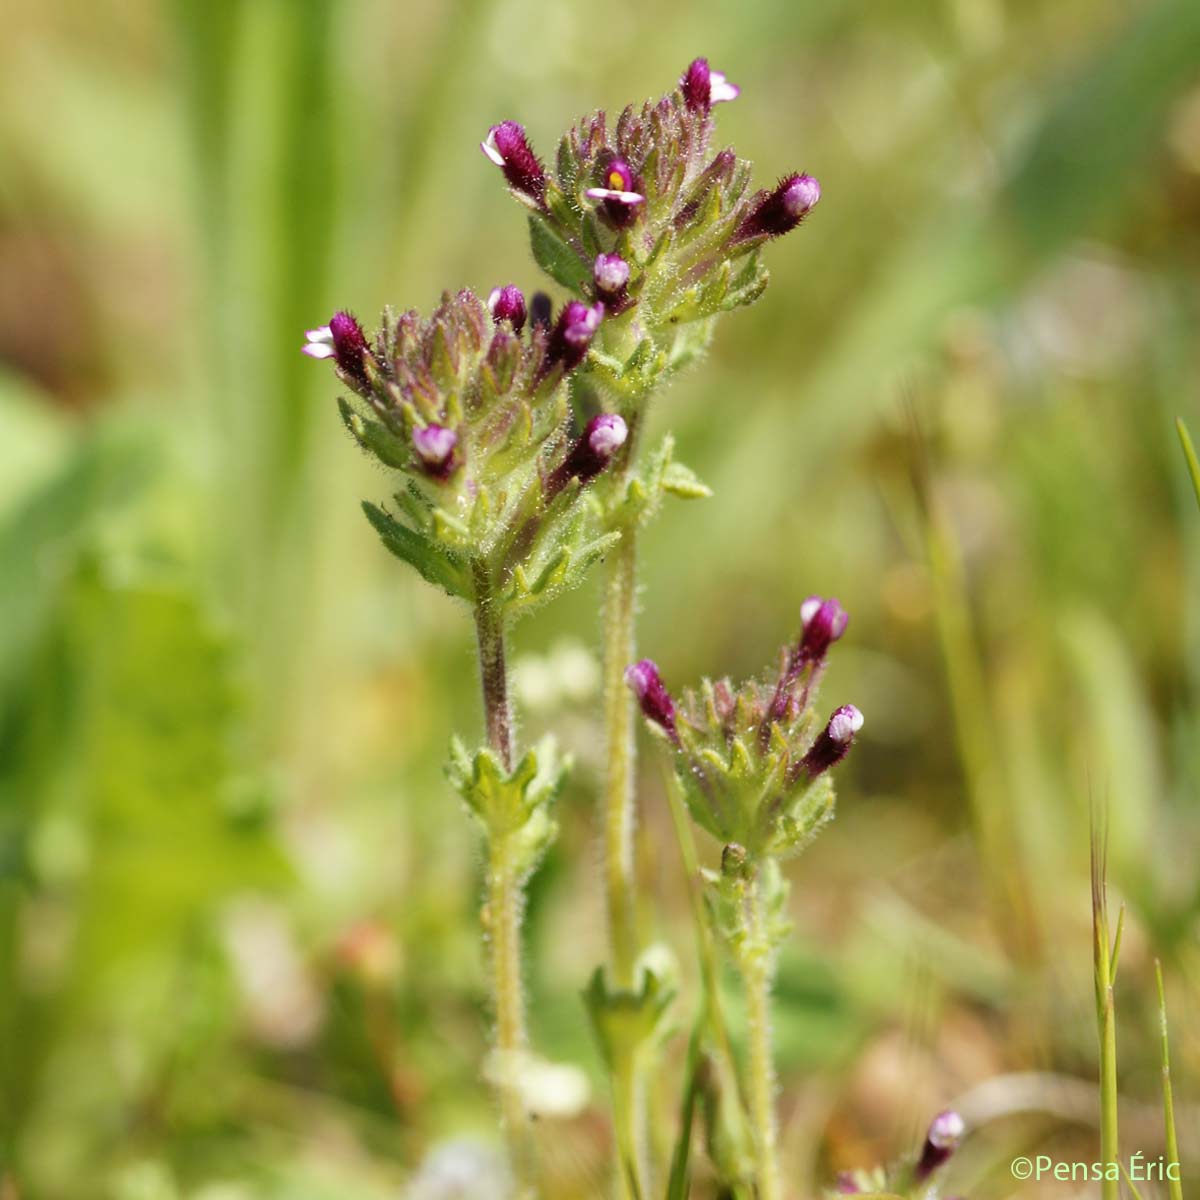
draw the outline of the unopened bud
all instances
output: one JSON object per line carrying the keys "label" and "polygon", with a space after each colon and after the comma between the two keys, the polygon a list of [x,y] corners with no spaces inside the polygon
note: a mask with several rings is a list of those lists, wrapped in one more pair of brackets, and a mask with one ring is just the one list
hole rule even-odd
{"label": "unopened bud", "polygon": [[817,179],[805,174],[794,174],[783,178],[773,191],[760,193],[751,210],[742,221],[732,239],[734,244],[752,239],[780,236],[795,228],[817,204],[822,193]]}
{"label": "unopened bud", "polygon": [[917,1181],[923,1181],[950,1158],[957,1149],[966,1132],[965,1122],[959,1113],[953,1110],[945,1110],[937,1115],[930,1124],[915,1170]]}
{"label": "unopened bud", "polygon": [[814,779],[837,764],[845,757],[857,734],[864,725],[864,716],[854,705],[843,705],[832,714],[825,728],[817,737],[812,746],[799,763],[801,769],[810,779]]}
{"label": "unopened bud", "polygon": [[481,144],[481,149],[491,161],[501,168],[506,179],[513,191],[533,201],[540,206],[544,199],[546,180],[544,168],[530,146],[524,128],[516,121],[505,121],[490,128],[487,138]]}
{"label": "unopened bud", "polygon": [[488,308],[495,322],[509,321],[515,333],[519,333],[525,324],[527,313],[524,295],[516,285],[511,284],[494,288],[488,297]]}
{"label": "unopened bud", "polygon": [[455,452],[458,442],[458,436],[452,429],[436,424],[430,424],[413,430],[412,438],[414,449],[429,474],[438,479],[446,479],[455,468]]}
{"label": "unopened bud", "polygon": [[661,678],[658,668],[652,660],[644,659],[626,668],[624,676],[625,681],[637,698],[643,715],[647,720],[661,728],[673,742],[678,743],[675,705]]}

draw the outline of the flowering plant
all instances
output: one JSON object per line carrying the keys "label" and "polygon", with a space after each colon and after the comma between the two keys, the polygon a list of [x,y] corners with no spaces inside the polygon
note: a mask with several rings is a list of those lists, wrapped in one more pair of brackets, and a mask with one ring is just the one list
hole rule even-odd
{"label": "flowering plant", "polygon": [[[371,336],[345,311],[308,333],[304,353],[330,362],[349,395],[338,402],[344,424],[360,447],[393,473],[395,492],[389,508],[368,500],[363,509],[388,550],[473,611],[487,741],[474,751],[455,738],[447,775],[482,829],[488,849],[483,923],[491,962],[496,1059],[487,1075],[496,1081],[518,1192],[535,1195],[539,1170],[520,1082],[528,1052],[521,978],[520,924],[524,885],[557,830],[550,810],[570,767],[548,740],[519,753],[508,689],[505,640],[513,620],[578,583],[591,566],[605,559],[603,712],[608,751],[601,813],[611,961],[595,973],[584,998],[612,1081],[619,1189],[629,1197],[649,1196],[656,1171],[647,1135],[645,1078],[668,1030],[677,986],[669,960],[642,942],[633,879],[635,728],[629,687],[668,748],[687,812],[724,846],[720,871],[706,873],[710,932],[729,947],[747,980],[751,1058],[741,1087],[731,1055],[713,1061],[726,1086],[711,1140],[721,1174],[740,1195],[751,1182],[764,1200],[780,1196],[766,1008],[773,957],[786,926],[781,858],[798,850],[833,813],[829,770],[845,755],[863,723],[857,709],[845,705],[820,725],[812,708],[830,645],[842,635],[848,618],[837,602],[811,598],[801,608],[802,635],[784,652],[774,684],[706,682],[676,705],[650,660],[635,662],[636,533],[669,495],[697,500],[710,492],[674,455],[670,437],[645,454],[639,442],[648,403],[667,379],[705,353],[720,315],[757,301],[768,284],[765,245],[801,224],[821,199],[817,180],[797,171],[766,190],[751,186],[751,165],[714,143],[716,106],[736,99],[741,90],[702,58],[692,61],[670,93],[619,114],[590,113],[565,132],[548,169],[516,121],[493,124],[480,145],[527,213],[532,257],[570,297],[556,310],[547,294],[499,285],[483,300],[470,290],[446,295],[428,317],[387,312]],[[681,1131],[668,1185],[670,1196],[685,1195],[690,1122]],[[716,1029],[719,999],[709,970],[704,1004]],[[680,824],[681,846],[689,857],[690,833]]]}

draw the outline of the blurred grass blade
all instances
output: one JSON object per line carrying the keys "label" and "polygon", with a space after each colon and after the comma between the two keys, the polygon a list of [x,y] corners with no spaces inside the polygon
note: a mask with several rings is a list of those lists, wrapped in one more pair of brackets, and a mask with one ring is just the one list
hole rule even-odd
{"label": "blurred grass blade", "polygon": [[[1119,1161],[1117,1054],[1111,949],[1114,945],[1110,933],[1107,903],[1107,820],[1104,812],[1093,807],[1091,827],[1091,883],[1093,926],[1093,960],[1100,1067],[1099,1074],[1101,1161],[1106,1164]],[[1106,1170],[1101,1183],[1102,1200],[1120,1200],[1120,1181],[1109,1178]]]}
{"label": "blurred grass blade", "polygon": [[689,1188],[689,1162],[698,1086],[698,1073],[701,1060],[700,1045],[706,1017],[702,1012],[689,1039],[683,1099],[681,1107],[680,1125],[673,1155],[666,1200],[687,1200]]}
{"label": "blurred grass blade", "polygon": [[1197,458],[1195,448],[1187,428],[1181,417],[1176,417],[1176,426],[1197,499],[1200,504],[1200,462]]}
{"label": "blurred grass blade", "polygon": [[1156,958],[1155,967],[1160,1025],[1161,1047],[1161,1068],[1166,1150],[1168,1163],[1168,1190],[1171,1200],[1182,1200],[1181,1178],[1170,1178],[1171,1165],[1179,1163],[1179,1149],[1174,1114],[1173,1094],[1170,1074],[1169,1037],[1164,985],[1161,964]]}

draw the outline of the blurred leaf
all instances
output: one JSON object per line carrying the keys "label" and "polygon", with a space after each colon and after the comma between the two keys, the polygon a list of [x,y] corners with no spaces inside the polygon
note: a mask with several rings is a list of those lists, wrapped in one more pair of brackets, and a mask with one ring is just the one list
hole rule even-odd
{"label": "blurred leaf", "polygon": [[1200,462],[1197,458],[1195,449],[1186,426],[1181,418],[1177,418],[1176,425],[1191,479],[1198,503],[1200,503]]}
{"label": "blurred leaf", "polygon": [[227,807],[235,777],[234,751],[237,713],[229,643],[210,626],[195,599],[176,586],[148,583],[112,584],[93,573],[82,581],[72,614],[71,635],[84,671],[79,715],[80,742],[73,755],[90,843],[90,868],[83,886],[77,967],[85,980],[117,959],[152,950],[172,952],[197,920],[232,893],[278,886],[288,877],[281,857],[259,828],[239,828]]}
{"label": "blurred leaf", "polygon": [[0,699],[12,687],[38,640],[39,632],[54,612],[58,592],[74,571],[76,557],[94,530],[96,522],[136,494],[151,475],[152,449],[141,437],[130,437],[122,430],[103,430],[71,448],[56,471],[0,522],[0,576],[7,584],[0,592]]}
{"label": "blurred leaf", "polygon": [[1187,88],[1195,85],[1200,52],[1200,6],[1192,0],[1166,0],[1137,11],[1082,68],[1066,77],[1007,188],[1008,200],[1035,252],[1047,253],[1063,240],[1112,220],[1125,205],[1142,175],[1139,164],[1158,154],[1159,133],[1169,106]]}

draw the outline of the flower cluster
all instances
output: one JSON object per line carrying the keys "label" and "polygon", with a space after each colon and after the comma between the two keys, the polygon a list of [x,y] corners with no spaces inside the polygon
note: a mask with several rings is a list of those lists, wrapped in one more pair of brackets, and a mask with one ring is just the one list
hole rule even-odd
{"label": "flower cluster", "polygon": [[597,416],[575,435],[564,380],[582,361],[601,321],[602,309],[573,300],[553,319],[528,321],[525,299],[519,288],[509,284],[492,291],[487,304],[469,291],[446,296],[428,320],[411,311],[396,317],[386,312],[380,330],[369,339],[353,316],[339,311],[326,327],[309,331],[304,351],[313,358],[329,359],[353,397],[339,401],[345,425],[364,449],[406,478],[396,497],[398,516],[369,503],[364,508],[389,549],[451,594],[473,603],[486,596],[516,611],[573,583],[617,535],[601,533],[582,489],[608,466],[626,439],[625,420],[614,413]]}
{"label": "flower cluster", "polygon": [[[749,165],[728,148],[712,151],[714,105],[735,99],[741,90],[701,58],[689,64],[675,89],[657,101],[627,107],[614,123],[601,111],[580,120],[559,142],[553,172],[544,167],[519,123],[506,121],[492,127],[482,145],[483,152],[499,167],[513,195],[530,210],[531,247],[540,267],[582,300],[603,305],[609,318],[592,364],[615,393],[635,399],[646,394],[660,376],[690,360],[707,342],[709,317],[755,301],[767,285],[767,273],[757,254],[763,243],[798,226],[821,198],[819,183],[808,174],[789,173],[772,189],[752,190]],[[699,321],[698,331],[683,328]]]}
{"label": "flower cluster", "polygon": [[783,649],[778,677],[771,684],[752,679],[736,687],[728,680],[703,681],[699,692],[685,691],[678,706],[649,659],[630,666],[625,675],[647,721],[672,747],[681,789],[694,820],[721,842],[752,861],[795,853],[832,814],[834,795],[828,772],[846,756],[864,722],[861,712],[851,704],[839,707],[819,725],[812,706],[830,647],[843,634],[849,618],[837,601],[813,596],[801,605],[801,632],[795,643]]}

